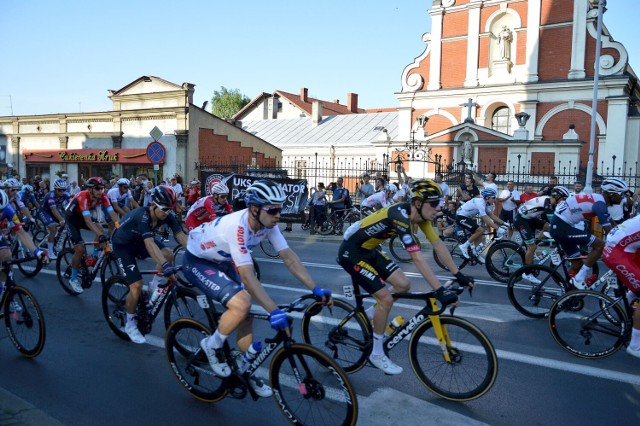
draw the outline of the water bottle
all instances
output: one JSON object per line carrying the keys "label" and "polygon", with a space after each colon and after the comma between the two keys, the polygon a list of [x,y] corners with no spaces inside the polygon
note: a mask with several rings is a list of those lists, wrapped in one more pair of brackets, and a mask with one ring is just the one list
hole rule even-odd
{"label": "water bottle", "polygon": [[260,341],[254,341],[247,350],[244,354],[242,358],[242,365],[240,369],[242,373],[247,370],[251,363],[255,360],[257,356],[262,350],[262,345]]}
{"label": "water bottle", "polygon": [[164,287],[157,286],[153,291],[150,298],[150,305],[154,305],[156,302],[164,292],[166,290],[166,286]]}
{"label": "water bottle", "polygon": [[386,327],[385,332],[388,335],[392,335],[395,330],[403,325],[405,321],[403,317],[401,316],[397,316],[389,323],[390,324]]}
{"label": "water bottle", "polygon": [[89,256],[85,256],[85,265],[88,267],[92,267],[96,265],[98,258],[98,254],[96,251]]}
{"label": "water bottle", "polygon": [[544,250],[539,254],[536,253],[534,256],[534,263],[538,264],[539,263],[543,260],[544,260],[547,255],[548,255],[548,251],[546,250]]}
{"label": "water bottle", "polygon": [[554,265],[560,265],[562,261],[560,254],[556,248],[551,254],[551,260],[553,264]]}

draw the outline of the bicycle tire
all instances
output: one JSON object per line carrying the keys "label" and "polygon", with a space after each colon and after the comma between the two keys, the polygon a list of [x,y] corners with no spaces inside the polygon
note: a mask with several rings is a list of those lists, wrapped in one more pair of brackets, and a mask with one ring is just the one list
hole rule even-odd
{"label": "bicycle tire", "polygon": [[268,239],[263,239],[260,243],[260,247],[263,253],[267,256],[271,258],[280,258],[279,254]]}
{"label": "bicycle tire", "polygon": [[525,255],[525,251],[520,244],[509,240],[504,240],[492,244],[487,253],[485,260],[485,264],[488,274],[497,281],[507,283],[511,274],[524,265]]}
{"label": "bicycle tire", "polygon": [[47,239],[48,233],[44,231],[38,230],[40,231],[35,232],[32,239],[36,247],[42,250],[48,250],[48,241]]}
{"label": "bicycle tire", "polygon": [[[178,266],[183,265],[183,257],[185,252],[185,248],[181,245],[177,245],[173,250],[173,261],[174,265]],[[194,285],[187,280],[184,276],[181,269],[175,275],[177,279],[183,286],[188,287],[194,287]]]}
{"label": "bicycle tire", "polygon": [[[71,274],[72,259],[74,255],[74,250],[72,249],[65,248],[57,255],[56,264],[56,273],[59,283],[65,292],[74,296],[81,294],[77,292],[70,286],[69,281]],[[85,274],[86,268],[80,267],[78,277],[81,283],[83,281],[82,274]]]}
{"label": "bicycle tire", "polygon": [[[220,401],[227,395],[228,391],[226,384],[228,379],[217,377],[211,370],[206,356],[200,347],[200,341],[213,333],[206,326],[190,319],[179,319],[170,325],[165,335],[165,354],[170,368],[174,376],[186,391],[198,400],[211,403]],[[189,348],[189,354],[182,353],[183,348]]]}
{"label": "bicycle tire", "polygon": [[29,290],[20,286],[14,285],[7,292],[4,302],[3,311],[5,324],[9,338],[17,350],[24,356],[28,358],[33,358],[39,355],[44,348],[46,337],[46,330],[44,318],[42,311],[36,299]]}
{"label": "bicycle tire", "polygon": [[100,278],[102,286],[104,286],[107,280],[112,276],[120,274],[119,268],[116,255],[112,251],[105,254],[105,258],[103,259],[100,271]]}
{"label": "bicycle tire", "polygon": [[208,309],[204,309],[201,305],[198,298],[207,296],[202,295],[194,290],[177,286],[174,295],[165,301],[164,310],[164,320],[165,328],[168,329],[172,322],[183,318],[193,320],[205,325],[212,329],[216,329],[217,325],[213,316]]}
{"label": "bicycle tire", "polygon": [[124,330],[126,323],[126,316],[125,303],[129,290],[129,286],[125,278],[119,275],[114,275],[108,279],[102,289],[101,300],[103,315],[110,329],[121,339],[125,341],[130,341],[129,337]]}
{"label": "bicycle tire", "polygon": [[355,308],[346,301],[334,298],[331,310],[317,301],[308,306],[303,315],[301,322],[301,331],[304,342],[321,350],[349,374],[356,372],[365,366],[372,347],[373,338],[371,325],[368,320],[361,314],[356,313],[352,318],[340,325]]}
{"label": "bicycle tire", "polygon": [[631,332],[631,324],[624,310],[615,300],[599,292],[591,290],[581,290],[568,293],[557,300],[550,310],[548,322],[551,333],[555,341],[565,350],[573,355],[583,358],[596,359],[610,356],[623,347]]}
{"label": "bicycle tire", "polygon": [[[41,258],[37,258],[28,262],[18,263],[17,265],[19,269],[23,276],[28,277],[33,277],[37,275],[44,266]],[[12,255],[14,259],[22,259],[33,256],[32,252],[22,245],[21,241],[17,241],[14,245],[12,251]]]}
{"label": "bicycle tire", "polygon": [[[278,407],[291,423],[309,425],[356,425],[358,417],[358,405],[357,396],[345,372],[332,360],[320,350],[310,345],[298,343],[292,343],[287,349],[282,348],[274,355],[270,365],[270,381]],[[297,364],[300,379],[302,383],[298,384],[292,364]]]}
{"label": "bicycle tire", "polygon": [[[445,245],[458,269],[461,270],[468,264],[468,260],[463,256],[461,251],[459,247],[460,243],[456,238],[452,237],[446,237],[442,239],[442,240]],[[436,250],[433,250],[433,257],[435,261],[440,267],[446,271],[450,271],[449,270],[438,256]]]}
{"label": "bicycle tire", "polygon": [[334,229],[334,227],[335,215],[331,214],[333,215],[325,216],[325,217],[317,231],[320,235],[329,235],[333,233]]}
{"label": "bicycle tire", "polygon": [[[406,251],[405,246],[397,235],[395,235],[389,239],[389,249],[393,257],[400,262],[406,263],[411,261],[411,257],[410,253]],[[421,250],[422,248],[420,241],[417,242]]]}
{"label": "bicycle tire", "polygon": [[498,371],[498,361],[496,352],[489,338],[477,327],[468,321],[458,317],[440,316],[440,321],[452,345],[446,344],[448,353],[452,360],[448,361],[443,357],[443,351],[436,336],[433,320],[429,319],[418,326],[411,336],[409,347],[409,357],[412,368],[421,383],[435,394],[445,399],[455,401],[467,401],[479,398],[488,392],[495,382]]}
{"label": "bicycle tire", "polygon": [[[507,285],[507,291],[508,297],[511,303],[519,312],[528,317],[538,319],[545,318],[548,314],[551,307],[555,302],[559,298],[566,292],[567,284],[557,271],[545,265],[528,265],[519,269],[511,276]],[[523,274],[532,275],[542,282],[541,284],[531,283],[522,278]]]}

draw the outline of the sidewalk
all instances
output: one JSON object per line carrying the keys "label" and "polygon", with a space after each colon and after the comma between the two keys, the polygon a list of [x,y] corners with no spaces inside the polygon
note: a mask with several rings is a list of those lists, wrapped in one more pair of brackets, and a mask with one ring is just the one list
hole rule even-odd
{"label": "sidewalk", "polygon": [[63,424],[45,413],[29,403],[8,391],[0,387],[0,425],[15,426],[63,426]]}

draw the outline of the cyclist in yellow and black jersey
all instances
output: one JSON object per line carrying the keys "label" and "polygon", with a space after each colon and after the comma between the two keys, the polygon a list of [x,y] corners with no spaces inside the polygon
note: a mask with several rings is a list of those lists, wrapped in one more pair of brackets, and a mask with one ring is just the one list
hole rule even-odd
{"label": "cyclist in yellow and black jersey", "polygon": [[373,365],[389,374],[400,374],[403,370],[385,356],[382,343],[389,312],[393,304],[393,297],[384,284],[390,284],[395,292],[404,293],[410,290],[410,280],[388,256],[380,250],[379,246],[384,240],[397,235],[405,246],[417,268],[427,282],[435,291],[436,298],[444,305],[457,302],[457,295],[443,288],[439,280],[421,254],[417,238],[411,231],[412,224],[416,224],[426,236],[440,258],[462,285],[473,285],[473,279],[462,274],[457,268],[449,252],[433,227],[433,221],[441,210],[445,198],[439,185],[427,179],[412,182],[409,200],[386,207],[351,225],[344,234],[344,240],[339,248],[338,263],[351,275],[352,280],[373,296],[377,302],[374,308],[367,309],[367,315],[373,322],[374,345],[370,360]]}

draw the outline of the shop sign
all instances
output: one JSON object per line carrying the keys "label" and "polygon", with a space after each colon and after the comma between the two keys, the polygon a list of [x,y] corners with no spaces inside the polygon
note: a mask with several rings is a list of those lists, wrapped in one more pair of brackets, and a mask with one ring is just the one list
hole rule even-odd
{"label": "shop sign", "polygon": [[25,150],[23,153],[24,158],[27,163],[102,163],[114,162],[128,164],[147,164],[151,163],[147,156],[146,149],[81,149],[77,150]]}

